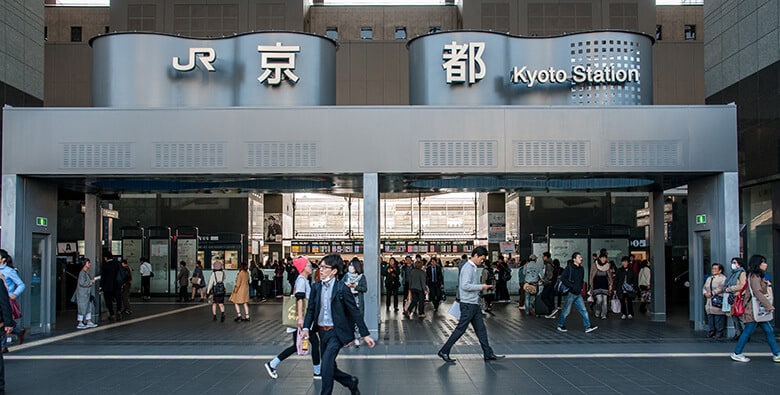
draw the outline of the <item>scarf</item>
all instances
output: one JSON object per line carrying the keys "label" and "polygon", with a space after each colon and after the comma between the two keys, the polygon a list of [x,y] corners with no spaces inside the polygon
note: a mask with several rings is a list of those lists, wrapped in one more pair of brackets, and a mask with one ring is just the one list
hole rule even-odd
{"label": "scarf", "polygon": [[729,276],[726,281],[726,287],[735,286],[738,282],[740,275],[740,274],[744,272],[744,268],[740,267],[739,269],[733,270]]}
{"label": "scarf", "polygon": [[[347,279],[346,283],[349,284],[358,284],[359,281],[363,274],[353,273],[347,273]],[[350,288],[350,289],[353,294],[357,294],[359,292],[354,288]]]}
{"label": "scarf", "polygon": [[610,268],[610,264],[607,262],[604,263],[604,265],[601,265],[600,262],[595,264],[597,265],[596,266],[597,270],[605,272],[608,272]]}

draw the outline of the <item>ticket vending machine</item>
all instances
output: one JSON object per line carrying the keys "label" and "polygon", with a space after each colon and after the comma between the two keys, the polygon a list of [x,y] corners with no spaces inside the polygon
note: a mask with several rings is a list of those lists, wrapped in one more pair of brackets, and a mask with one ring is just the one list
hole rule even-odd
{"label": "ticket vending machine", "polygon": [[128,226],[120,228],[121,245],[122,257],[127,260],[128,264],[133,270],[137,271],[140,266],[140,259],[145,256],[144,253],[145,239],[144,228],[133,226]]}
{"label": "ticket vending machine", "polygon": [[150,283],[151,292],[157,294],[170,294],[172,291],[172,283],[176,277],[172,275],[175,265],[171,259],[171,229],[168,227],[156,226],[148,227],[147,234],[148,242],[149,260],[152,267],[153,276]]}

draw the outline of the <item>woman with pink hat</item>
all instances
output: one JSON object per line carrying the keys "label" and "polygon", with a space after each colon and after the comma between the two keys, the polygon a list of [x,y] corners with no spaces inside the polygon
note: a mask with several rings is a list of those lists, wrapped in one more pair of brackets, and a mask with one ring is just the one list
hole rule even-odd
{"label": "woman with pink hat", "polygon": [[[269,362],[265,363],[264,366],[269,376],[274,379],[278,378],[277,369],[281,362],[291,355],[297,352],[297,337],[303,325],[305,313],[304,301],[309,299],[311,288],[309,278],[312,272],[312,264],[304,257],[299,257],[293,260],[293,265],[299,274],[294,285],[293,294],[297,301],[297,310],[298,315],[297,328],[287,328],[286,332],[292,335],[292,345],[282,351],[279,355]],[[312,358],[314,372],[313,379],[321,379],[320,360],[320,352],[318,336],[311,336],[309,340],[311,344],[309,347]]]}

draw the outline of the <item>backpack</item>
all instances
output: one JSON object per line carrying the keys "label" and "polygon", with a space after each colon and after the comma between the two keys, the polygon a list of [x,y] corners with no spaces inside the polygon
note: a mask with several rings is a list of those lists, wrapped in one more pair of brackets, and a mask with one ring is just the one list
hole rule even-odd
{"label": "backpack", "polygon": [[224,285],[224,272],[222,276],[223,277],[223,281],[216,281],[216,273],[215,276],[215,283],[212,289],[212,292],[215,297],[218,297],[225,296],[226,292],[226,289]]}
{"label": "backpack", "polygon": [[[563,273],[560,274],[562,275],[559,275],[555,284],[554,289],[557,293],[563,295],[569,292],[570,288],[563,283]],[[571,271],[569,267],[567,267],[568,271],[568,279],[570,283],[571,281],[571,275],[572,275]],[[566,270],[565,268],[564,273]]]}
{"label": "backpack", "polygon": [[507,282],[509,282],[511,279],[512,278],[511,269],[507,268],[505,268],[502,273],[502,281]]}

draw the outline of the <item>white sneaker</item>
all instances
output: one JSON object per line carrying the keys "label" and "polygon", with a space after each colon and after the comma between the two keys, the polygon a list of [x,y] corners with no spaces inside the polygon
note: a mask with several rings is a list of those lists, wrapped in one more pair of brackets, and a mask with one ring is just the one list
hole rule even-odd
{"label": "white sneaker", "polygon": [[86,327],[89,328],[93,328],[98,326],[99,325],[92,322],[90,322],[86,324]]}
{"label": "white sneaker", "polygon": [[633,319],[633,315],[629,314],[628,317],[629,321],[631,319]]}
{"label": "white sneaker", "polygon": [[76,328],[79,329],[83,329],[87,328],[87,324],[86,326],[83,322],[80,322],[77,326]]}
{"label": "white sneaker", "polygon": [[278,375],[276,369],[272,368],[269,363],[265,363],[264,366],[269,376],[273,379],[277,379]]}
{"label": "white sneaker", "polygon": [[621,319],[624,320],[626,319],[626,315],[621,315]]}
{"label": "white sneaker", "polygon": [[773,355],[773,359],[772,357],[773,362],[780,363],[780,354],[776,355]]}
{"label": "white sneaker", "polygon": [[[732,353],[730,356],[732,360],[739,362],[749,362],[750,360],[751,359],[747,357],[742,354],[738,354]],[[778,361],[780,361],[780,358],[778,358]]]}
{"label": "white sneaker", "polygon": [[596,326],[592,326],[588,328],[585,331],[585,333],[590,333],[594,331],[599,328]]}

